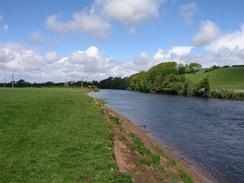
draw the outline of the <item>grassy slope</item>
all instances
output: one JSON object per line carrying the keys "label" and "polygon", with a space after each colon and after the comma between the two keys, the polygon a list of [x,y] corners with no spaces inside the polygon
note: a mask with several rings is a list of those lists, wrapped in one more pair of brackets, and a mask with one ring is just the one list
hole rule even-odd
{"label": "grassy slope", "polygon": [[0,178],[0,182],[77,182],[124,182],[127,177],[117,174],[116,170],[117,166],[114,162],[112,156],[113,151],[112,134],[112,130],[108,123],[105,122],[100,111],[91,98],[77,91],[73,91],[64,89],[0,89]]}
{"label": "grassy slope", "polygon": [[229,89],[244,89],[244,67],[234,67],[230,68],[223,68],[212,71],[206,73],[205,74],[203,70],[195,74],[188,74],[186,75],[189,80],[193,83],[195,84],[208,75],[209,75],[209,77],[210,85],[211,89],[218,89],[222,88]]}

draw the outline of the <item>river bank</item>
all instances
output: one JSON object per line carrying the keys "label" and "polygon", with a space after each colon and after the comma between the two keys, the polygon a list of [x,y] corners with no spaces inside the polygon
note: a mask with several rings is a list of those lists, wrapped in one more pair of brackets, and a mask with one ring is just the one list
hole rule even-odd
{"label": "river bank", "polygon": [[[119,170],[123,173],[128,173],[133,176],[134,182],[161,182],[162,180],[166,182],[171,182],[173,178],[178,181],[175,182],[181,182],[212,183],[216,183],[217,181],[210,177],[205,173],[192,165],[191,164],[175,154],[173,149],[169,148],[152,138],[152,136],[146,132],[146,130],[142,127],[138,126],[127,118],[116,111],[110,108],[99,100],[95,99],[96,102],[100,107],[105,117],[110,120],[113,124],[115,128],[114,133],[114,149],[115,159],[119,167]],[[132,143],[133,139],[124,139],[133,135],[139,138],[143,144],[150,152],[155,153],[159,155],[159,164],[153,164],[149,166],[150,168],[145,168],[146,163],[138,168],[136,161],[138,160],[138,156],[142,155],[144,158],[145,154],[141,153],[141,148],[139,148],[139,151],[133,154],[130,147]],[[157,171],[158,166],[162,166],[163,171]]]}

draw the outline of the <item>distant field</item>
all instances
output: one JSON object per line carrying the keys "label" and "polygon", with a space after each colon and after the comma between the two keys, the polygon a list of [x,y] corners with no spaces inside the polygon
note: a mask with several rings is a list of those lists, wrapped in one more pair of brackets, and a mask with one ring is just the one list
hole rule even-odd
{"label": "distant field", "polygon": [[195,74],[190,74],[186,75],[189,80],[193,83],[197,83],[198,82],[202,79],[208,75],[209,75],[209,77],[210,85],[211,89],[218,89],[223,88],[228,89],[241,90],[241,92],[244,88],[244,67],[232,67],[230,68],[223,68],[204,73],[204,70],[201,71]]}
{"label": "distant field", "polygon": [[123,176],[117,173],[117,166],[114,161],[112,155],[113,153],[112,130],[108,123],[104,120],[100,111],[91,98],[79,92],[66,89],[0,89],[0,182],[21,182],[25,183],[44,182],[124,182]]}

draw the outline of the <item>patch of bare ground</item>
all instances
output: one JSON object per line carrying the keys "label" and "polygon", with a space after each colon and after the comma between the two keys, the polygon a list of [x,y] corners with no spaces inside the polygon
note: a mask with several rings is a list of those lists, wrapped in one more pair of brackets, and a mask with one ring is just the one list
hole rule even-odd
{"label": "patch of bare ground", "polygon": [[133,182],[138,183],[156,183],[160,182],[171,183],[190,183],[194,182],[199,183],[210,183],[214,182],[201,175],[191,167],[181,160],[176,158],[171,149],[163,147],[163,146],[149,136],[145,131],[145,130],[135,125],[129,120],[125,117],[121,115],[109,108],[105,106],[103,102],[96,100],[102,111],[104,116],[114,127],[113,137],[114,139],[114,154],[115,160],[118,165],[119,172],[124,173],[128,173],[133,177]]}

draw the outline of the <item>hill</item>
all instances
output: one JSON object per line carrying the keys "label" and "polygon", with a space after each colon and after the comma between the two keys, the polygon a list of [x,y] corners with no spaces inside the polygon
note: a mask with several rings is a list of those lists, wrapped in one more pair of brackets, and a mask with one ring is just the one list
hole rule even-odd
{"label": "hill", "polygon": [[186,74],[186,78],[190,80],[193,84],[197,84],[198,83],[204,78],[208,76],[209,76],[209,80],[210,88],[213,89],[224,89],[239,90],[243,90],[244,88],[244,67],[231,67],[227,68],[221,68],[217,69],[207,72],[204,69],[200,71],[195,74]]}
{"label": "hill", "polygon": [[145,92],[162,92],[163,88],[164,82],[168,75],[176,73],[176,65],[178,65],[174,62],[165,62],[167,63],[162,63],[155,66],[148,70],[147,72],[143,71],[139,73],[133,75],[128,78],[129,82],[128,83],[128,88],[132,90],[137,90]]}
{"label": "hill", "polygon": [[240,65],[232,66],[233,67],[225,66],[226,67],[212,66],[212,67],[203,69],[200,64],[196,63],[186,64],[187,65],[178,64],[178,65],[174,62],[167,62],[159,64],[153,67],[147,71],[140,72],[129,77],[128,80],[128,89],[132,90],[143,91],[141,92],[160,93],[173,94],[195,96],[214,97],[221,98],[236,99],[240,99],[244,98],[244,66]]}

